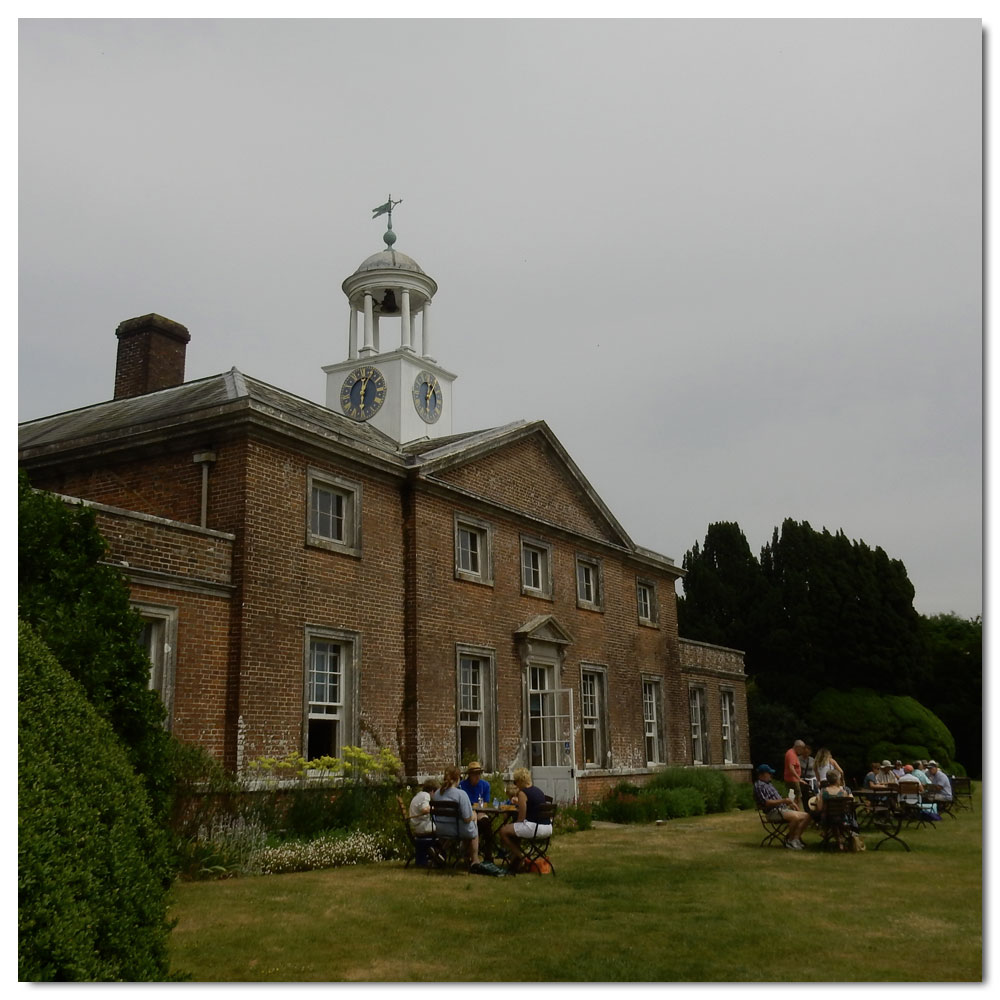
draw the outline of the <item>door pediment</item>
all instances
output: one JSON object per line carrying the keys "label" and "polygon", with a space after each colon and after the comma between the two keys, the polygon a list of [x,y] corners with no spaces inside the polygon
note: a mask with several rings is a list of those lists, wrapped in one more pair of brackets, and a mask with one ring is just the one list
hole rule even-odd
{"label": "door pediment", "polygon": [[566,649],[573,640],[568,631],[551,615],[539,615],[529,620],[514,632],[515,641],[519,650],[522,660],[525,665],[532,659],[541,659],[562,665],[566,654]]}

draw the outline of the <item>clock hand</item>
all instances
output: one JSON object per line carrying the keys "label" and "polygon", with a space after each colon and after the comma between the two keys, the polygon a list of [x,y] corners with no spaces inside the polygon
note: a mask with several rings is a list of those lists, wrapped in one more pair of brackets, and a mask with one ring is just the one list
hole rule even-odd
{"label": "clock hand", "polygon": [[368,378],[366,375],[361,378],[361,387],[359,401],[359,405],[363,408],[365,404],[364,400]]}

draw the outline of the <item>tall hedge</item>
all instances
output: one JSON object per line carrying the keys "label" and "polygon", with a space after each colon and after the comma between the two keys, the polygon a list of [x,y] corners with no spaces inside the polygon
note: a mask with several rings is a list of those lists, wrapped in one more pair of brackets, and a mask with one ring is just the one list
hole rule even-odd
{"label": "tall hedge", "polygon": [[35,631],[28,625],[19,622],[18,804],[19,978],[23,981],[160,981],[168,972],[165,874],[169,869],[165,835],[154,821],[144,786],[133,770],[128,755],[109,724],[90,706],[81,686],[57,662]]}
{"label": "tall hedge", "polygon": [[831,688],[822,692],[813,700],[809,714],[814,750],[821,746],[827,746],[850,778],[858,779],[867,772],[869,763],[887,758],[892,760],[937,759],[945,769],[954,769],[955,742],[948,729],[933,712],[909,696],[881,695],[868,689],[836,690]]}

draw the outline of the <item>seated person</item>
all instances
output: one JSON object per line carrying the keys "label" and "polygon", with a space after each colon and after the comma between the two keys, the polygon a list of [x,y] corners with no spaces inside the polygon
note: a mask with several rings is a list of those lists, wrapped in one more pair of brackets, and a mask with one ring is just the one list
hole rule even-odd
{"label": "seated person", "polygon": [[513,773],[513,778],[517,791],[514,801],[518,808],[515,820],[501,827],[499,833],[501,842],[511,857],[509,869],[512,873],[517,871],[523,858],[519,843],[520,839],[530,839],[551,837],[552,831],[551,824],[541,823],[539,819],[539,810],[545,803],[545,795],[538,787],[533,785],[530,772],[527,768],[516,768]]}
{"label": "seated person", "polygon": [[[843,778],[840,772],[835,770],[830,770],[827,775],[827,783],[820,795],[818,804],[821,821],[825,821],[825,811],[827,802],[835,798],[842,798],[853,799],[852,793],[843,785]],[[844,851],[848,836],[857,829],[857,821],[852,817],[845,817],[835,833],[839,849]]]}
{"label": "seated person", "polygon": [[868,789],[877,782],[880,766],[878,762],[872,762],[869,771],[865,776],[862,783],[863,788]]}
{"label": "seated person", "polygon": [[759,808],[766,810],[768,817],[778,819],[788,825],[788,834],[785,847],[798,850],[805,848],[800,836],[810,821],[810,814],[790,808],[794,805],[794,800],[782,797],[772,783],[772,776],[776,771],[766,764],[757,768],[758,779],[754,784],[754,794]]}
{"label": "seated person", "polygon": [[408,811],[410,827],[415,837],[433,837],[434,831],[430,811],[431,794],[440,787],[440,783],[432,778],[425,781],[411,800]]}
{"label": "seated person", "polygon": [[467,842],[467,853],[470,866],[478,865],[480,861],[478,850],[479,840],[475,814],[468,796],[466,792],[457,787],[461,778],[460,768],[453,765],[446,769],[441,788],[433,794],[433,801],[445,800],[458,803],[461,820],[457,823],[439,820],[435,822],[435,831],[439,836],[457,838]]}
{"label": "seated person", "polygon": [[931,782],[925,771],[923,761],[917,760],[910,767],[911,773],[923,785],[927,785]]}
{"label": "seated person", "polygon": [[953,794],[950,779],[940,768],[936,761],[931,760],[927,763],[926,770],[931,783],[925,788],[925,797],[931,801],[938,802],[952,802]]}
{"label": "seated person", "polygon": [[[473,806],[480,802],[489,805],[491,801],[491,785],[482,777],[483,769],[481,763],[473,760],[468,766],[466,778],[459,783],[458,787],[467,794]],[[480,840],[487,861],[492,861],[493,845],[492,825],[490,817],[485,814],[477,812],[476,817]]]}
{"label": "seated person", "polygon": [[411,800],[408,811],[410,828],[415,839],[415,862],[418,867],[428,867],[430,863],[429,848],[433,841],[434,833],[430,810],[431,794],[439,788],[439,782],[435,779],[428,779],[421,785],[421,790],[417,792]]}
{"label": "seated person", "polygon": [[888,760],[883,760],[879,768],[876,778],[871,787],[876,788],[890,788],[895,790],[898,784],[898,779],[893,771],[892,763]]}

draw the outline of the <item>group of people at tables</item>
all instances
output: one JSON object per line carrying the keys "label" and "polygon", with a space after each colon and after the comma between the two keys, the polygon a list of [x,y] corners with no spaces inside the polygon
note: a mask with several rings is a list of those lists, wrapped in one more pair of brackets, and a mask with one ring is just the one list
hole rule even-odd
{"label": "group of people at tables", "polygon": [[[813,820],[822,821],[826,802],[833,798],[852,797],[852,792],[844,783],[843,770],[827,748],[821,748],[815,755],[804,741],[797,739],[785,755],[783,777],[789,792],[784,797],[772,783],[775,770],[766,764],[758,766],[754,790],[756,802],[770,818],[778,819],[787,825],[786,847],[795,850],[803,850],[802,834]],[[950,802],[953,796],[950,779],[934,760],[903,765],[902,760],[872,762],[862,786],[871,792],[888,791],[905,791],[908,786],[920,793],[922,801],[935,809],[938,802]]]}
{"label": "group of people at tables", "polygon": [[[484,864],[492,864],[494,852],[498,850],[506,856],[508,873],[515,874],[524,860],[519,841],[552,836],[552,824],[540,822],[539,811],[547,800],[541,789],[533,785],[530,771],[526,768],[516,768],[511,776],[513,784],[506,789],[508,798],[502,805],[507,808],[512,820],[503,824],[498,830],[499,846],[494,839],[492,814],[483,810],[490,808],[492,792],[490,783],[483,778],[483,768],[479,761],[469,763],[464,779],[459,767],[454,765],[447,767],[441,781],[432,778],[425,781],[409,804],[409,821],[415,837],[424,838],[439,835],[464,840],[470,871],[476,871]],[[444,822],[432,819],[431,802],[436,801],[453,801],[458,804],[460,817],[455,828],[445,828]],[[417,864],[423,866],[428,864],[418,842]]]}

